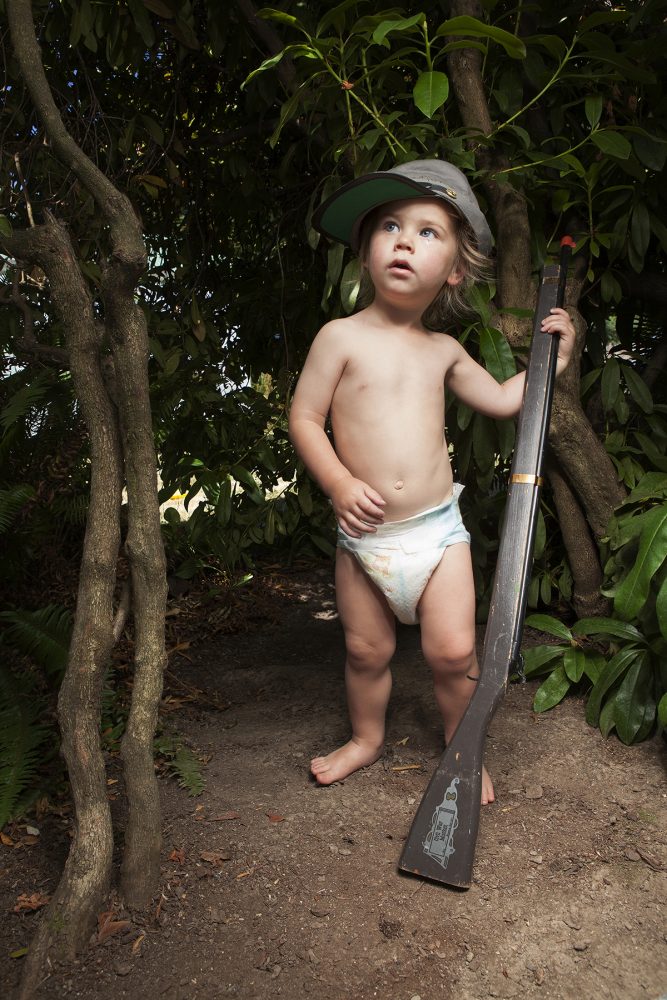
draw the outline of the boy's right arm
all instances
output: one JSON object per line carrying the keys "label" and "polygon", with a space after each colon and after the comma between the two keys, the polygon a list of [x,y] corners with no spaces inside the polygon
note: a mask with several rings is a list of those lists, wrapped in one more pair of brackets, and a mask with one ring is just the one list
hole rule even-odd
{"label": "boy's right arm", "polygon": [[325,431],[325,425],[336,388],[344,371],[347,360],[344,349],[345,338],[337,323],[330,323],[322,329],[313,343],[297,385],[290,410],[289,425],[290,438],[306,467],[323,491],[331,500],[338,523],[345,532],[353,537],[361,537],[362,533],[375,531],[373,524],[381,523],[384,499],[366,483],[354,477],[338,458]]}

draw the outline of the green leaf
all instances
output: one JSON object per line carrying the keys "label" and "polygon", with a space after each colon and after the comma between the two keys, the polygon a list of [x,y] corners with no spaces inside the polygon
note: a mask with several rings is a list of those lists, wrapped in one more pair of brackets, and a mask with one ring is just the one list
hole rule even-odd
{"label": "green leaf", "polygon": [[540,713],[549,710],[560,702],[568,691],[570,687],[570,681],[566,674],[563,666],[558,666],[551,674],[540,686],[536,692],[533,704],[533,711]]}
{"label": "green leaf", "polygon": [[604,153],[623,160],[628,159],[632,151],[632,147],[629,141],[622,135],[616,131],[606,129],[595,131],[591,134],[591,138],[594,144]]}
{"label": "green leaf", "polygon": [[586,636],[595,635],[603,635],[626,640],[632,642],[645,642],[644,638],[634,625],[613,618],[595,617],[582,619],[576,622],[572,629],[573,634]]}
{"label": "green leaf", "polygon": [[533,677],[546,672],[543,668],[548,664],[562,657],[563,653],[563,647],[556,645],[550,645],[546,644],[527,648],[523,652],[524,673],[526,677]]}
{"label": "green leaf", "polygon": [[304,30],[300,21],[294,16],[273,8],[263,8],[258,11],[256,16],[268,20],[274,20],[284,24]]}
{"label": "green leaf", "polygon": [[648,658],[644,655],[628,669],[615,697],[614,720],[619,738],[626,744],[631,744],[640,732],[654,721],[656,707],[653,692],[653,672]]}
{"label": "green leaf", "polygon": [[583,650],[577,647],[570,647],[564,652],[563,666],[566,674],[570,681],[576,683],[580,681],[584,673],[585,669],[586,658]]}
{"label": "green leaf", "polygon": [[359,260],[356,257],[348,262],[343,271],[340,284],[340,291],[341,301],[344,310],[348,315],[354,310],[359,292],[361,280],[361,269]]}
{"label": "green leaf", "polygon": [[586,118],[593,129],[598,123],[600,119],[603,105],[603,98],[601,94],[589,95],[585,98],[585,110]]}
{"label": "green leaf", "polygon": [[661,726],[667,729],[667,692],[661,698],[658,707],[658,718]]}
{"label": "green leaf", "polygon": [[644,202],[640,201],[634,206],[631,217],[631,223],[630,230],[632,242],[638,255],[643,258],[645,255],[649,245],[651,232],[648,208]]}
{"label": "green leaf", "polygon": [[447,75],[438,71],[428,71],[421,74],[418,79],[413,90],[413,100],[416,107],[428,118],[432,118],[433,114],[446,102],[449,94],[449,81]]}
{"label": "green leaf", "polygon": [[636,617],[647,600],[651,579],[667,557],[667,504],[663,504],[650,511],[645,520],[645,524],[640,536],[639,550],[635,564],[617,589],[614,599],[614,610],[619,616],[628,621]]}
{"label": "green leaf", "polygon": [[486,24],[482,21],[467,15],[462,15],[450,19],[442,23],[436,31],[436,37],[441,36],[461,35],[488,39],[501,45],[511,58],[524,59],[526,55],[526,47],[522,40],[505,30]]}
{"label": "green leaf", "polygon": [[633,647],[619,651],[606,664],[598,679],[593,686],[586,705],[586,719],[589,725],[597,726],[599,722],[602,703],[606,695],[617,681],[621,678],[641,653]]}
{"label": "green leaf", "polygon": [[483,358],[485,366],[498,382],[503,383],[516,373],[516,364],[510,347],[500,331],[494,328],[485,326],[480,331],[479,340],[480,352]]}
{"label": "green leaf", "polygon": [[645,474],[623,503],[627,504],[634,503],[667,495],[667,475],[660,472],[651,471]]}
{"label": "green leaf", "polygon": [[383,43],[387,35],[395,31],[408,31],[419,24],[425,24],[426,20],[424,13],[419,13],[410,18],[396,19],[382,21],[378,26],[373,33],[372,39],[376,44]]}
{"label": "green leaf", "polygon": [[645,413],[649,414],[653,412],[653,399],[650,390],[639,374],[629,365],[623,365],[622,368],[624,378],[629,391],[632,397],[637,404]]}
{"label": "green leaf", "polygon": [[552,616],[540,614],[534,614],[527,617],[525,622],[526,626],[536,629],[564,640],[569,643],[572,641],[572,632],[559,620]]}
{"label": "green leaf", "polygon": [[610,358],[605,364],[602,371],[601,386],[601,397],[603,406],[606,412],[610,412],[613,408],[620,389],[620,365],[616,358]]}
{"label": "green leaf", "polygon": [[615,726],[614,714],[615,706],[615,692],[605,704],[600,713],[599,718],[599,728],[603,736],[607,738]]}
{"label": "green leaf", "polygon": [[0,215],[0,235],[9,237],[12,233],[12,228],[11,224],[8,219],[4,216]]}
{"label": "green leaf", "polygon": [[656,597],[656,612],[658,620],[659,628],[663,638],[667,639],[667,576],[662,582],[658,590]]}

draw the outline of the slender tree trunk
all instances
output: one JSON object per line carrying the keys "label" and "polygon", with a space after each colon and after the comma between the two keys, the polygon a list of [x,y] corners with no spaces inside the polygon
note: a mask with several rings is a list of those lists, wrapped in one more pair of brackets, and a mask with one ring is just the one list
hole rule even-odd
{"label": "slender tree trunk", "polygon": [[67,765],[75,811],[74,837],[61,880],[34,937],[26,962],[20,996],[30,998],[41,976],[49,952],[56,957],[72,957],[93,926],[108,893],[112,865],[113,836],[99,732],[101,688],[112,646],[113,601],[120,536],[120,508],[123,476],[120,438],[116,412],[106,390],[100,364],[102,332],[95,318],[89,292],[83,280],[65,227],[51,218],[45,225],[2,241],[4,251],[43,269],[49,281],[52,305],[65,326],[70,368],[90,441],[91,457],[91,491],[79,582],[75,620],[66,672],[57,701],[63,754]]}
{"label": "slender tree trunk", "polygon": [[119,294],[132,275],[120,272],[118,261],[112,261],[104,280],[105,310],[114,356],[117,394],[120,408],[127,488],[129,525],[126,546],[131,568],[135,629],[135,667],[131,707],[122,745],[128,813],[122,869],[122,893],[130,906],[146,906],[154,892],[159,875],[161,840],[161,813],[154,767],[153,741],[166,659],[164,636],[164,620],[167,594],[166,567],[160,526],[156,462],[148,388],[148,336],[143,312],[128,295]]}
{"label": "slender tree trunk", "polygon": [[[135,302],[135,285],[146,265],[145,249],[139,223],[129,200],[106,178],[69,135],[58,112],[45,75],[33,22],[30,0],[6,0],[13,50],[54,155],[73,171],[82,187],[93,197],[108,226],[110,253],[102,272],[106,333],[112,345],[120,434],[96,354],[94,391],[91,341],[84,341],[77,387],[91,423],[92,493],[73,643],[73,655],[60,704],[63,720],[64,746],[75,796],[76,834],[66,869],[28,959],[24,990],[30,991],[53,943],[63,942],[69,955],[86,942],[108,885],[112,840],[99,747],[100,680],[110,652],[113,632],[112,599],[119,539],[122,467],[127,481],[129,518],[128,552],[131,562],[136,640],[136,668],[128,730],[123,745],[129,813],[122,881],[131,905],[146,903],[158,881],[161,819],[152,748],[165,660],[164,619],[166,600],[165,560],[160,532],[156,466],[147,380],[148,343],[144,315]],[[82,337],[78,299],[69,300],[67,285],[49,258],[52,294],[69,336]],[[70,247],[68,254],[70,288],[86,289]],[[96,416],[105,422],[106,436],[95,422]],[[92,320],[90,297],[84,315]],[[13,237],[3,243],[10,254]],[[87,852],[92,850],[98,859],[94,865]],[[113,487],[107,478],[113,470]]]}

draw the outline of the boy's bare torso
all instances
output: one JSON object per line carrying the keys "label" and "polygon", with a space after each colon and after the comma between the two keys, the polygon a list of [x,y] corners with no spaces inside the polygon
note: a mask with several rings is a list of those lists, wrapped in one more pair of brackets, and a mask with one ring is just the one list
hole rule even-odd
{"label": "boy's bare torso", "polygon": [[332,398],[330,413],[336,452],[340,460],[353,476],[364,480],[385,498],[384,522],[404,519],[439,504],[452,493],[452,472],[444,433],[445,379],[458,345],[450,336],[418,329],[389,328],[371,323],[362,313],[333,323],[338,341],[337,360],[340,373]]}

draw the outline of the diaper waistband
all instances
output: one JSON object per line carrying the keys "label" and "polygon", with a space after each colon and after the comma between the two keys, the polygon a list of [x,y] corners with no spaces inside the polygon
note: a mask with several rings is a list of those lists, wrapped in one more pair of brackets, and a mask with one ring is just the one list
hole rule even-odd
{"label": "diaper waistband", "polygon": [[[396,536],[400,535],[426,524],[430,521],[435,521],[441,516],[446,513],[449,508],[458,504],[458,498],[464,488],[462,484],[454,483],[452,495],[439,504],[402,520],[378,524],[375,532],[368,536],[363,536],[373,539]],[[338,533],[344,534],[339,526]]]}

